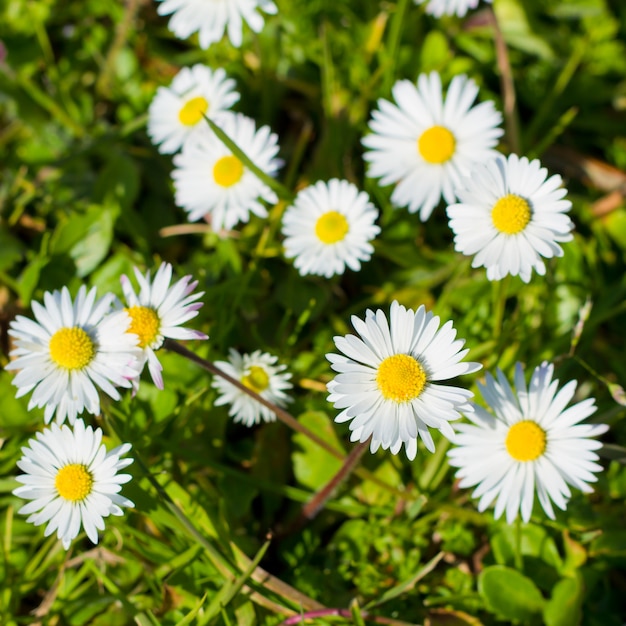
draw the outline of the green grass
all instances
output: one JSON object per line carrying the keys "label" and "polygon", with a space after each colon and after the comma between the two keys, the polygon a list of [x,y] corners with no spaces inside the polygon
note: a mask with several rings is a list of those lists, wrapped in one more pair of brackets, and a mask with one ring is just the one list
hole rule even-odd
{"label": "green grass", "polygon": [[[524,624],[619,626],[626,620],[623,598],[626,558],[623,504],[626,493],[626,416],[621,388],[625,383],[626,127],[626,11],[619,2],[495,1],[495,11],[507,54],[516,100],[500,149],[534,156],[566,180],[576,231],[562,258],[547,263],[547,274],[526,285],[516,278],[493,284],[454,248],[442,205],[426,224],[390,203],[391,190],[365,177],[360,141],[377,98],[388,98],[394,81],[437,69],[445,82],[465,72],[481,86],[480,100],[493,99],[502,111],[507,98],[487,9],[465,20],[430,18],[410,1],[278,0],[279,10],[257,37],[246,29],[241,50],[223,41],[202,52],[193,39],[176,41],[153,2],[14,0],[0,7],[0,364],[9,362],[8,322],[17,314],[30,315],[30,302],[66,284],[74,294],[83,283],[120,294],[119,275],[170,261],[178,275],[194,274],[205,292],[203,309],[192,325],[210,334],[210,341],[186,346],[209,361],[226,358],[229,348],[276,353],[295,377],[291,414],[344,457],[356,453],[345,425],[337,424],[324,387],[333,375],[324,354],[334,351],[333,336],[350,332],[350,317],[397,300],[413,309],[422,304],[453,323],[471,351],[468,358],[511,375],[515,361],[525,362],[527,372],[546,359],[556,363],[559,380],[579,380],[579,397],[595,397],[599,408],[591,421],[609,424],[597,487],[589,497],[575,491],[566,511],[550,522],[536,503],[531,523],[511,526],[477,510],[467,491],[457,489],[445,456],[446,440],[437,436],[435,455],[421,447],[414,463],[386,452],[367,453],[331,495],[323,489],[342,468],[342,460],[281,421],[250,429],[232,424],[225,407],[215,407],[210,374],[178,353],[161,351],[166,389],[160,393],[144,376],[138,396],[103,404],[103,416],[93,421],[105,430],[108,446],[132,442],[133,478],[123,491],[137,506],[122,518],[109,518],[97,547],[81,534],[68,552],[17,513],[22,501],[13,495],[20,449],[43,424],[42,411],[27,411],[27,398],[15,399],[11,373],[0,371],[0,624],[91,625],[274,624],[307,611],[318,616],[310,624],[412,623],[495,624],[499,620]],[[330,279],[301,277],[282,256],[280,222],[286,201],[269,208],[269,219],[253,218],[229,239],[207,232],[180,233],[186,216],[175,204],[170,180],[171,158],[159,155],[145,134],[146,112],[157,86],[168,83],[180,67],[200,62],[227,70],[243,96],[235,108],[277,131],[285,165],[277,181],[281,198],[318,179],[346,178],[368,192],[381,213],[374,256],[361,270]],[[302,507],[316,497],[326,503],[314,519],[300,519]],[[476,375],[460,381],[475,391]],[[573,336],[582,310],[588,316]]]}

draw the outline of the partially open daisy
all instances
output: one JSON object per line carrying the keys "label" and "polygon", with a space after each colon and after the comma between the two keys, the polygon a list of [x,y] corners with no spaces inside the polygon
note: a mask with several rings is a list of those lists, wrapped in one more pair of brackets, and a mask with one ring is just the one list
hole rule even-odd
{"label": "partially open daisy", "polygon": [[259,10],[269,14],[277,14],[277,8],[272,0],[157,0],[160,4],[157,11],[161,15],[173,14],[168,23],[169,28],[178,38],[185,39],[194,33],[198,31],[200,48],[207,49],[212,43],[220,41],[226,31],[231,43],[237,47],[241,46],[242,40],[242,22],[245,21],[253,32],[260,32],[264,24],[264,20]]}
{"label": "partially open daisy", "polygon": [[239,95],[235,90],[235,81],[227,77],[223,69],[212,70],[204,65],[198,64],[189,68],[185,67],[178,72],[169,87],[159,87],[149,107],[148,133],[153,143],[158,145],[160,153],[167,154],[177,152],[191,135],[199,130],[208,130],[204,116],[212,118],[217,114],[231,108],[239,99]]}
{"label": "partially open daisy", "polygon": [[129,278],[123,274],[120,278],[127,306],[125,310],[132,320],[127,333],[134,333],[139,339],[139,348],[143,351],[141,367],[147,362],[149,371],[155,384],[159,389],[163,389],[162,367],[155,353],[162,345],[165,338],[185,340],[194,339],[208,339],[207,334],[180,326],[198,315],[198,311],[204,304],[197,301],[205,292],[192,293],[198,284],[189,274],[170,286],[172,278],[172,266],[168,263],[162,263],[151,281],[149,270],[144,276],[136,267],[134,271],[140,290],[136,293]]}
{"label": "partially open daisy", "polygon": [[8,370],[19,370],[11,383],[18,388],[16,396],[20,397],[33,390],[28,409],[45,406],[44,417],[48,423],[56,413],[56,419],[60,424],[67,418],[71,423],[85,410],[94,415],[100,412],[99,388],[115,400],[121,399],[117,387],[131,387],[131,379],[136,376],[135,364],[141,352],[137,349],[137,337],[127,333],[131,320],[125,312],[110,312],[114,297],[111,293],[96,301],[96,288],[89,290],[82,286],[73,302],[66,286],[60,291],[44,293],[44,306],[37,302],[31,303],[36,322],[21,315],[11,322],[9,332],[17,346],[11,353],[12,361],[4,367]]}
{"label": "partially open daisy", "polygon": [[447,203],[455,202],[455,189],[474,164],[493,157],[497,154],[493,149],[503,132],[499,126],[503,118],[490,100],[472,106],[478,94],[478,87],[474,81],[463,75],[453,77],[444,100],[439,73],[419,75],[416,85],[407,80],[398,81],[391,90],[396,104],[382,99],[378,102],[379,109],[374,111],[369,126],[372,133],[363,138],[362,143],[367,149],[363,158],[369,163],[368,175],[380,179],[382,185],[397,183],[390,199],[398,207],[407,207],[411,213],[419,211],[421,221],[426,221],[443,196]]}
{"label": "partially open daisy", "polygon": [[[267,217],[267,210],[260,200],[275,204],[277,195],[251,171],[212,133],[203,134],[185,144],[182,152],[174,157],[175,169],[173,173],[176,203],[189,213],[189,221],[195,221],[207,216],[215,230],[230,229],[239,222],[248,222],[250,212],[261,217]],[[282,163],[276,158],[279,148],[276,137],[267,125],[256,130],[254,121],[241,114],[223,113],[218,117],[221,128],[260,169],[271,176],[275,175]]]}
{"label": "partially open daisy", "polygon": [[460,488],[477,486],[472,495],[479,499],[478,508],[482,513],[495,499],[495,515],[497,520],[505,511],[509,524],[520,514],[527,523],[532,513],[535,490],[544,512],[554,520],[553,503],[563,511],[571,494],[568,484],[586,492],[592,492],[589,483],[598,480],[594,474],[602,470],[595,452],[603,444],[591,438],[606,432],[608,427],[602,424],[583,424],[579,423],[597,410],[593,398],[587,399],[566,408],[574,395],[577,383],[573,380],[558,390],[558,380],[552,380],[554,366],[545,362],[534,370],[527,389],[521,364],[516,364],[513,390],[502,372],[497,370],[497,381],[488,373],[484,385],[479,385],[483,396],[492,413],[476,405],[473,413],[466,415],[473,423],[456,425],[455,447],[448,452],[450,465],[458,467],[456,476],[460,478]]}
{"label": "partially open daisy", "polygon": [[294,265],[302,275],[311,274],[330,276],[343,273],[346,266],[355,271],[360,270],[361,262],[369,260],[373,251],[372,241],[381,230],[375,223],[379,213],[365,192],[359,192],[356,186],[344,180],[333,179],[327,182],[320,181],[300,191],[294,202],[284,213],[282,230],[284,237],[285,257],[295,259]]}
{"label": "partially open daisy", "polygon": [[[426,13],[438,18],[442,17],[444,15],[456,15],[463,18],[468,11],[468,10],[476,8],[479,4],[479,0],[414,0],[418,4],[423,4],[427,2],[425,10]],[[485,0],[485,2],[491,3],[493,0]]]}
{"label": "partially open daisy", "polygon": [[22,448],[23,456],[17,465],[25,473],[15,477],[22,485],[13,491],[14,495],[31,501],[22,507],[18,512],[29,516],[27,521],[37,525],[48,523],[44,533],[46,537],[55,532],[66,550],[71,542],[80,533],[81,524],[93,544],[98,544],[98,530],[103,531],[105,527],[103,517],[124,515],[121,507],[133,507],[134,503],[119,494],[122,485],[131,479],[130,475],[117,473],[134,461],[129,458],[120,458],[131,449],[131,444],[124,444],[108,452],[102,442],[102,430],[86,427],[82,419],[76,419],[72,430],[66,425],[60,426],[54,424],[29,441],[29,446]]}
{"label": "partially open daisy", "polygon": [[434,451],[434,443],[428,428],[438,429],[448,439],[455,434],[448,421],[460,418],[460,411],[472,410],[468,400],[474,395],[465,389],[436,383],[461,375],[474,372],[483,367],[478,363],[461,361],[469,350],[462,350],[464,340],[455,340],[456,332],[450,320],[439,329],[440,319],[421,305],[417,311],[407,309],[395,300],[391,306],[389,322],[382,310],[367,310],[365,321],[353,315],[352,323],[359,336],[350,335],[334,337],[335,345],[344,354],[326,354],[332,368],[338,373],[328,385],[329,399],[337,409],[343,409],[335,419],[338,423],[350,421],[351,440],[365,442],[371,437],[370,451],[375,452],[380,446],[396,455],[404,443],[407,457],[413,461],[417,452],[417,441],[419,436],[429,451]]}
{"label": "partially open daisy", "polygon": [[499,280],[508,274],[517,275],[525,282],[529,282],[533,268],[541,276],[546,270],[542,258],[561,257],[564,250],[557,244],[572,240],[573,223],[566,214],[572,206],[570,201],[563,199],[567,192],[561,185],[563,180],[557,174],[547,178],[547,171],[538,160],[531,160],[512,154],[507,158],[500,156],[494,160],[476,166],[457,193],[460,201],[448,207],[449,224],[454,233],[455,249],[467,255],[475,255],[471,267],[486,267],[488,280]]}
{"label": "partially open daisy", "polygon": [[[290,381],[291,373],[284,372],[286,365],[277,365],[278,357],[257,350],[250,354],[242,354],[230,348],[228,361],[218,361],[214,364],[225,373],[238,380],[244,385],[265,399],[280,407],[284,407],[291,400],[284,391],[292,388]],[[211,385],[221,393],[214,403],[218,406],[230,404],[229,415],[234,418],[234,422],[244,424],[249,427],[262,421],[268,422],[276,420],[275,413],[221,377],[216,377]]]}

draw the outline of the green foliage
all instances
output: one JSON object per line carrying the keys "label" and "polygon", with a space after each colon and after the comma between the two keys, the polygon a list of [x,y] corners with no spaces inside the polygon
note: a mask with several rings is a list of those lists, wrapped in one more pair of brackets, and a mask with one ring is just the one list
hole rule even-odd
{"label": "green foliage", "polygon": [[[344,461],[280,421],[249,429],[232,423],[225,407],[216,407],[210,375],[179,355],[161,350],[166,390],[160,391],[144,377],[137,394],[106,404],[94,424],[103,428],[107,446],[132,442],[132,481],[122,490],[137,506],[123,517],[108,517],[98,547],[81,534],[68,552],[17,512],[24,502],[12,494],[22,446],[42,427],[43,410],[28,410],[28,396],[16,399],[12,372],[0,371],[0,625],[85,625],[279,624],[289,616],[335,607],[345,613],[308,620],[317,624],[375,623],[373,618],[437,625],[546,624],[550,626],[619,626],[626,621],[623,598],[626,564],[623,500],[626,496],[625,345],[626,165],[626,13],[618,1],[497,0],[493,7],[507,50],[516,97],[521,150],[566,179],[576,237],[528,286],[516,279],[494,285],[457,252],[441,205],[426,224],[390,203],[391,190],[366,177],[360,141],[378,98],[389,98],[394,82],[436,69],[445,81],[462,72],[480,85],[480,100],[493,99],[501,111],[505,103],[488,4],[465,18],[431,18],[411,0],[278,0],[279,11],[257,36],[246,27],[241,50],[223,40],[203,52],[194,39],[175,40],[153,2],[106,0],[12,0],[0,4],[0,364],[7,365],[12,344],[7,325],[47,291],[84,284],[121,295],[119,277],[169,261],[178,276],[192,274],[204,292],[202,309],[192,325],[211,335],[208,343],[189,347],[211,361],[226,358],[229,349],[271,351],[293,374],[291,414],[343,456],[354,450],[346,425],[336,424],[325,386],[333,374],[324,355],[335,350],[333,336],[351,332],[350,317],[398,299],[409,308],[424,305],[445,320],[452,319],[472,358],[510,375],[517,360],[530,369],[545,359],[556,362],[560,381],[580,380],[577,398],[596,397],[599,409],[591,420],[610,425],[595,494],[574,493],[566,509],[548,521],[536,501],[531,523],[513,527],[477,511],[468,491],[458,489],[446,459],[446,442],[435,432],[436,454],[421,448],[414,463],[385,451],[364,455],[358,468],[332,490],[319,514],[301,520],[302,510],[344,466]],[[278,132],[284,166],[275,185],[283,200],[224,237],[206,228],[189,231],[183,211],[175,205],[170,179],[171,157],[159,155],[146,134],[147,110],[158,86],[168,84],[179,68],[197,63],[226,69],[243,97],[235,108]],[[368,192],[381,213],[374,256],[360,271],[333,278],[303,277],[282,256],[280,222],[289,198],[307,183],[344,177]],[[459,382],[475,391],[475,376]],[[512,150],[510,133],[499,148]]]}

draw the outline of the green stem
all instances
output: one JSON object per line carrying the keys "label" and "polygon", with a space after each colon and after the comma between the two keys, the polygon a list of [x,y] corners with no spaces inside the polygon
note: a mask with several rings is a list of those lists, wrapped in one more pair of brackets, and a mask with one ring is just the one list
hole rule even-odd
{"label": "green stem", "polygon": [[294,198],[292,192],[277,181],[257,166],[237,144],[214,121],[205,115],[202,115],[214,133],[235,156],[266,185],[276,192],[277,195],[284,200],[290,201]]}
{"label": "green stem", "polygon": [[398,0],[396,7],[391,23],[389,31],[388,50],[389,65],[386,69],[385,74],[385,79],[384,92],[388,91],[396,79],[395,74],[398,59],[401,35],[404,22],[404,18],[408,4],[408,0]]}
{"label": "green stem", "polygon": [[523,573],[523,569],[522,540],[522,522],[520,517],[518,516],[515,523],[515,547],[514,560],[516,569],[521,573]]}
{"label": "green stem", "polygon": [[510,276],[509,274],[501,280],[494,283],[492,288],[493,300],[493,333],[494,339],[498,340],[501,335],[508,288]]}

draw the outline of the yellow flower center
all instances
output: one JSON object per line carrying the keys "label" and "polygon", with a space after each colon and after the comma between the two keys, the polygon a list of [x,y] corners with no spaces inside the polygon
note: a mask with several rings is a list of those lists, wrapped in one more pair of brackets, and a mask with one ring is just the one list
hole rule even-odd
{"label": "yellow flower center", "polygon": [[213,176],[216,183],[223,187],[230,187],[238,182],[243,177],[244,169],[242,162],[238,158],[233,155],[228,155],[230,156],[221,157],[215,164],[213,168]]}
{"label": "yellow flower center", "polygon": [[68,370],[76,370],[81,369],[88,365],[94,357],[96,352],[96,348],[94,343],[88,333],[80,327],[64,327],[55,332],[51,338],[49,344],[49,353],[53,362],[59,366]]}
{"label": "yellow flower center", "polygon": [[55,486],[59,495],[66,500],[73,502],[84,500],[92,491],[93,483],[93,477],[86,466],[81,464],[71,464],[65,466],[58,470],[55,480]]}
{"label": "yellow flower center", "polygon": [[344,239],[349,230],[349,225],[344,215],[336,211],[328,211],[318,218],[315,228],[315,232],[320,241],[326,244],[334,244]]}
{"label": "yellow flower center", "polygon": [[241,381],[243,385],[259,394],[269,386],[269,377],[266,371],[261,366],[251,366],[249,369],[249,374],[242,377]]}
{"label": "yellow flower center", "polygon": [[441,164],[449,160],[455,152],[456,142],[455,138],[451,131],[444,127],[436,125],[424,131],[418,140],[418,150],[423,159],[427,162],[433,164]]}
{"label": "yellow flower center", "polygon": [[160,327],[160,319],[154,309],[144,306],[135,306],[125,309],[132,320],[127,332],[132,333],[137,335],[139,339],[139,347],[143,349],[152,345],[158,338]]}
{"label": "yellow flower center", "polygon": [[186,126],[194,126],[201,120],[208,109],[208,102],[203,96],[198,96],[187,101],[182,107],[179,112],[179,119],[182,124]]}
{"label": "yellow flower center", "polygon": [[525,420],[517,423],[510,427],[505,442],[506,447],[508,452],[515,460],[523,462],[535,460],[545,452],[547,440],[545,431],[535,422],[531,420]]}
{"label": "yellow flower center", "polygon": [[528,201],[521,197],[513,194],[508,194],[497,201],[492,210],[491,215],[492,221],[496,229],[505,234],[516,234],[524,230],[531,218],[531,209]]}
{"label": "yellow flower center", "polygon": [[422,392],[426,383],[426,373],[421,365],[414,357],[404,354],[398,354],[385,358],[379,365],[376,377],[376,383],[384,398],[399,403],[407,402],[416,399]]}

